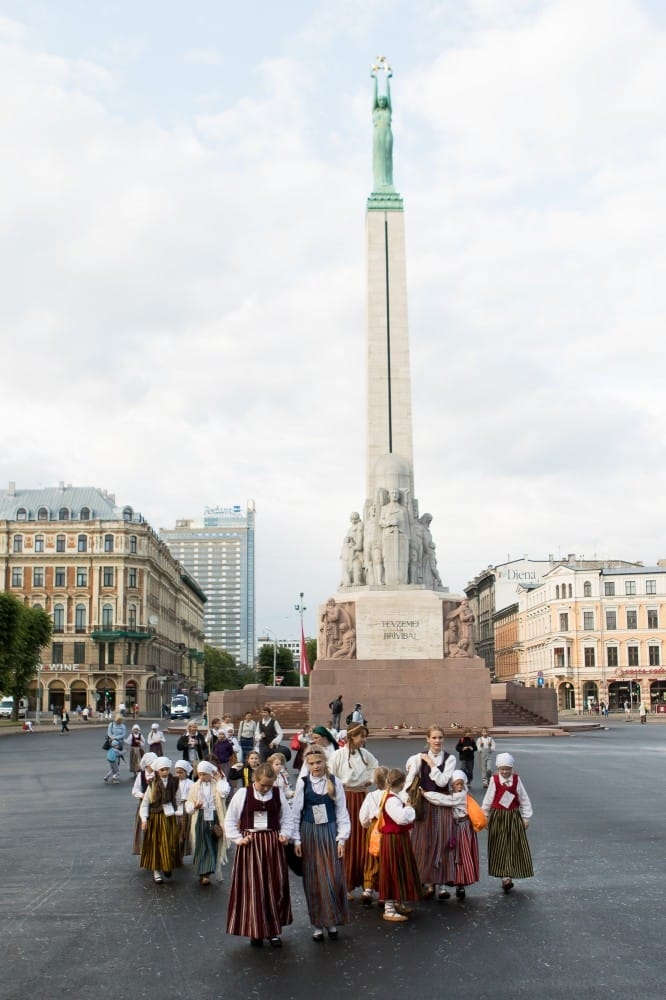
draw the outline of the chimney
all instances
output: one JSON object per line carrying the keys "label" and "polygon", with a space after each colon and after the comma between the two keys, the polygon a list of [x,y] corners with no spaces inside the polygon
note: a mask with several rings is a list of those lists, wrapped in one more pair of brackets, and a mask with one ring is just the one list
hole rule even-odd
{"label": "chimney", "polygon": [[8,485],[8,489],[7,493],[9,497],[14,497],[16,494],[16,481],[9,481]]}

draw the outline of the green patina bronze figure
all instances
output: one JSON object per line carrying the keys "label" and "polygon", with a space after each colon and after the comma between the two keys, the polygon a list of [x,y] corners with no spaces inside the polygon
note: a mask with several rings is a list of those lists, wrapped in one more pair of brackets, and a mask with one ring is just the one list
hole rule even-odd
{"label": "green patina bronze figure", "polygon": [[[374,81],[373,109],[372,113],[373,127],[373,154],[374,192],[393,192],[393,138],[391,126],[392,110],[390,92],[390,78],[393,74],[384,56],[378,58],[377,64],[373,65],[371,75]],[[386,95],[378,95],[378,72],[386,72]]]}

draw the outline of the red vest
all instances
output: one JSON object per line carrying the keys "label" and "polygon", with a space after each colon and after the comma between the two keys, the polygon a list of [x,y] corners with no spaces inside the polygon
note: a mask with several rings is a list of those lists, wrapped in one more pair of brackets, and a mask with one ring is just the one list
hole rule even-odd
{"label": "red vest", "polygon": [[[383,815],[383,824],[381,832],[391,834],[397,834],[411,830],[413,824],[401,825],[397,824],[388,814],[384,808],[382,815]],[[390,793],[386,801],[392,797],[399,798],[392,793]]]}
{"label": "red vest", "polygon": [[268,812],[267,830],[280,831],[281,809],[281,801],[278,789],[272,789],[272,798],[265,802],[255,797],[253,784],[251,782],[246,790],[245,802],[242,810],[239,824],[241,831],[252,830],[254,825],[253,812],[258,811]]}
{"label": "red vest", "polygon": [[[502,783],[499,775],[493,775],[492,779],[495,786],[495,793],[491,808],[503,810],[507,811],[519,809],[520,804],[517,792],[518,786],[518,775],[514,773],[508,786]],[[500,800],[506,791],[513,793],[514,797],[510,805],[506,806],[500,804]]]}

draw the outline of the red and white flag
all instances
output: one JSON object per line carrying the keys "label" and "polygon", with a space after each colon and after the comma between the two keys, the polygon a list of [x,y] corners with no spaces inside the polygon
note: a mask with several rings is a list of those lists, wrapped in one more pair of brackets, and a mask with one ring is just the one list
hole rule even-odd
{"label": "red and white flag", "polygon": [[307,654],[304,632],[302,622],[301,625],[300,659],[300,676],[308,676],[311,670]]}

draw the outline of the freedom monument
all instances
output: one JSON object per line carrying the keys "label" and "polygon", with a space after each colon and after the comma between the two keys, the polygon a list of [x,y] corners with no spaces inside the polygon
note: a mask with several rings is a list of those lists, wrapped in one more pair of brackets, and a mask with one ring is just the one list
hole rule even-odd
{"label": "freedom monument", "polygon": [[[312,720],[328,718],[330,702],[341,692],[348,707],[359,701],[373,728],[438,724],[492,725],[489,673],[474,649],[472,612],[466,600],[448,593],[441,580],[431,528],[432,514],[420,513],[414,490],[414,475],[404,219],[404,203],[393,182],[393,143],[390,81],[392,72],[384,56],[372,68],[373,90],[373,189],[368,199],[366,214],[367,264],[367,486],[363,514],[353,511],[342,541],[340,578],[336,593],[319,610],[317,663],[310,679],[310,710]],[[385,78],[385,90],[380,94],[379,77]]]}

